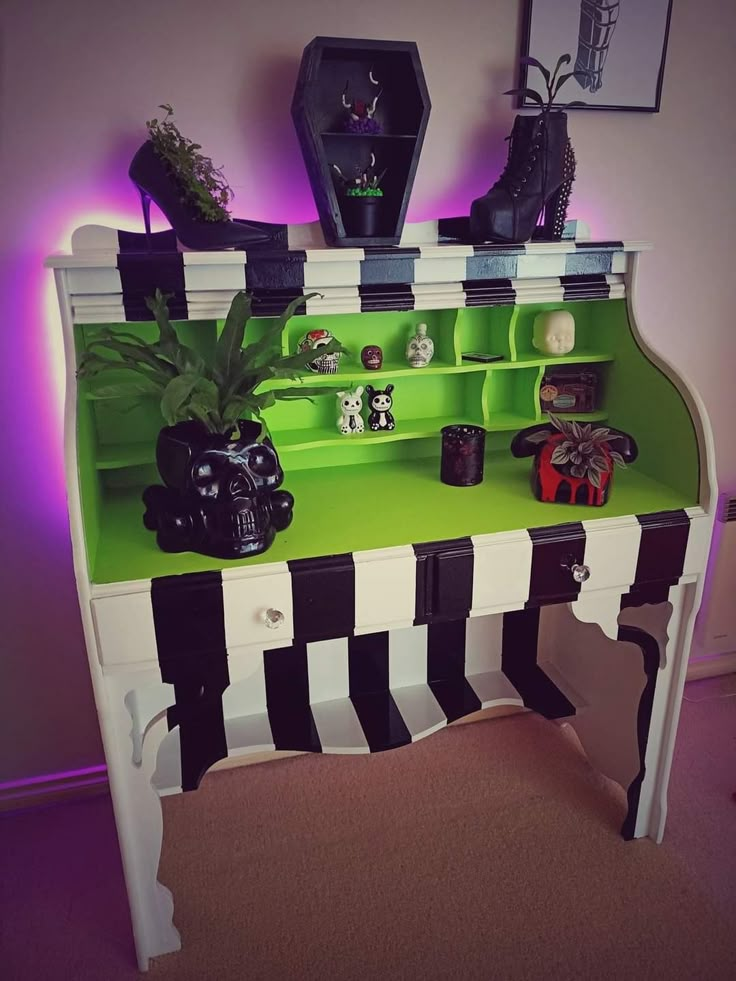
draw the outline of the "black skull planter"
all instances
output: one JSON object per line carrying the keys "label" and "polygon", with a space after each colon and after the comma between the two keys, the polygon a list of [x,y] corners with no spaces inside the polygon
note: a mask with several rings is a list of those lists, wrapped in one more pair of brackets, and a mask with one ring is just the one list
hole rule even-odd
{"label": "black skull planter", "polygon": [[269,439],[258,442],[262,426],[256,422],[240,420],[232,437],[211,433],[197,421],[187,421],[162,429],[157,440],[156,456],[158,469],[165,486],[151,485],[143,493],[145,527],[157,533],[157,544],[165,552],[192,551],[225,559],[235,559],[262,553],[270,547],[277,531],[287,528],[292,521],[294,499],[290,493],[278,489],[283,481],[283,474],[276,451]]}

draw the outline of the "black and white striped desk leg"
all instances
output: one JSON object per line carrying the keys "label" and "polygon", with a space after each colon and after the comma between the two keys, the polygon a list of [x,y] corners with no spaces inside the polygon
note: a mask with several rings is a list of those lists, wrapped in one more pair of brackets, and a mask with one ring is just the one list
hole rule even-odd
{"label": "black and white striped desk leg", "polygon": [[693,602],[692,586],[664,586],[622,595],[616,592],[585,593],[573,604],[547,607],[543,610],[538,663],[578,709],[569,721],[594,767],[621,785],[627,793],[628,811],[621,830],[624,839],[647,836],[661,842],[666,814],[666,790],[677,722],[676,714],[685,674],[689,639],[682,636],[681,626]]}
{"label": "black and white striped desk leg", "polygon": [[[163,825],[160,798],[152,783],[159,747],[166,733],[165,713],[161,713],[144,740],[131,731],[131,674],[111,674],[104,677],[105,697],[103,733],[110,788],[114,805],[124,873],[131,908],[138,966],[141,971],[148,970],[149,958],[181,949],[180,935],[173,923],[173,899],[170,891],[157,880],[162,845]],[[160,676],[157,670],[136,672],[136,685],[160,688]]]}

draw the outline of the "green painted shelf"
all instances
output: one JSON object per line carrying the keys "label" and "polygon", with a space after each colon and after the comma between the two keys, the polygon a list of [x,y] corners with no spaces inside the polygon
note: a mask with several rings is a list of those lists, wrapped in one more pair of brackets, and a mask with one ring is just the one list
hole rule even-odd
{"label": "green painted shelf", "polygon": [[[507,452],[487,453],[484,483],[470,488],[449,487],[439,481],[439,458],[296,471],[288,475],[283,486],[295,495],[295,518],[289,529],[278,534],[273,546],[265,554],[245,560],[227,562],[193,553],[168,554],[157,549],[154,535],[142,526],[141,488],[105,491],[101,505],[100,535],[91,561],[93,582],[103,583],[132,580],[356,551],[570,522],[682,508],[693,504],[690,498],[638,471],[636,464],[617,473],[610,501],[602,508],[539,503],[533,496],[529,486],[530,460],[515,460]],[[386,492],[400,486],[401,493]]]}
{"label": "green painted shelf", "polygon": [[102,445],[98,446],[96,460],[96,470],[113,470],[142,465],[155,462],[155,443],[148,441],[136,443],[132,442]]}
{"label": "green painted shelf", "polygon": [[[421,376],[426,377],[477,371],[488,371],[488,364],[465,362],[459,365],[436,358],[425,368],[413,368],[404,361],[384,361],[381,370],[366,370],[360,363],[348,358],[343,358],[338,372],[334,374],[320,374],[309,372],[301,374],[303,383],[310,385],[339,387],[348,383],[373,384],[373,388],[383,388],[382,379],[404,376],[416,377]],[[295,382],[289,379],[278,379],[264,384],[263,388],[275,389],[294,386]]]}
{"label": "green painted shelf", "polygon": [[513,368],[518,366],[531,367],[539,366],[552,367],[559,365],[611,362],[616,358],[612,353],[583,350],[578,350],[568,355],[552,357],[541,355],[536,351],[532,353],[518,354],[515,360],[497,362],[487,365],[488,368]]}

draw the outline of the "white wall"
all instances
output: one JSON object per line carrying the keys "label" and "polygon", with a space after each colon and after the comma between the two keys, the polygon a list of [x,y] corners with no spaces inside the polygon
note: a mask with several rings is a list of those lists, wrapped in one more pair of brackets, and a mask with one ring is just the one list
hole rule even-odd
{"label": "white wall", "polygon": [[[2,594],[0,684],[0,781],[99,763],[101,756],[79,625],[61,485],[60,424],[53,381],[59,365],[55,318],[45,313],[47,282],[39,264],[46,253],[67,244],[69,229],[96,214],[116,213],[138,223],[136,198],[126,176],[127,162],[144,135],[143,124],[161,102],[173,102],[181,128],[227,168],[239,216],[296,222],[316,217],[288,110],[301,52],[314,34],[414,39],[419,46],[434,107],[408,217],[411,221],[466,211],[472,198],[485,191],[502,166],[513,111],[502,91],[513,84],[520,25],[520,0],[425,0],[408,5],[386,0],[357,4],[329,0],[284,0],[271,4],[233,0],[78,0],[5,0],[1,43],[0,140],[3,215],[0,230],[2,384],[0,388],[6,457],[1,489]],[[639,306],[643,331],[698,386],[712,415],[721,485],[736,489],[734,329],[730,289],[732,229],[736,218],[736,122],[732,106],[732,40],[736,33],[736,5],[715,0],[675,0],[661,113],[572,113],[570,127],[579,163],[571,214],[588,219],[597,238],[651,238],[658,249],[645,259]]]}

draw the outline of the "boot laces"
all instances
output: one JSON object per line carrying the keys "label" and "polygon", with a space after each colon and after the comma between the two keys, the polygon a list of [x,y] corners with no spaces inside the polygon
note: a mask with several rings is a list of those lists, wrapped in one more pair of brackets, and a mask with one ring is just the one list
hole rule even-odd
{"label": "boot laces", "polygon": [[494,188],[503,188],[509,190],[513,197],[518,196],[533,170],[535,162],[541,151],[542,133],[536,132],[530,144],[519,138],[514,138],[514,131],[504,139],[509,142],[509,147],[507,161],[503,171],[494,185]]}

